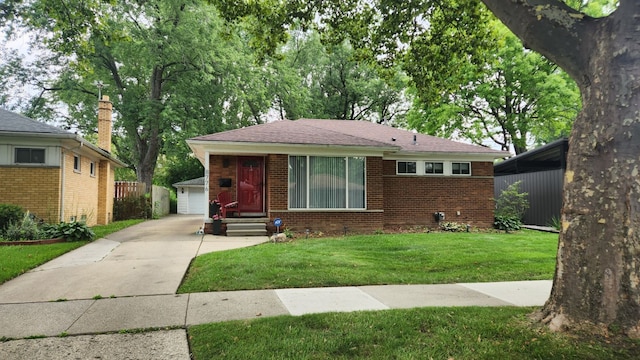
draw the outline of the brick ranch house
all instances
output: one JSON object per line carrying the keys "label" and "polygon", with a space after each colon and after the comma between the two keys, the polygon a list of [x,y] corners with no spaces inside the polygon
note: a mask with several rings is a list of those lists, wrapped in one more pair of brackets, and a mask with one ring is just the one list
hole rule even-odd
{"label": "brick ranch house", "polygon": [[[365,231],[402,226],[422,226],[435,227],[439,224],[434,213],[443,213],[446,221],[464,223],[476,227],[487,228],[493,226],[493,160],[507,156],[508,153],[478,146],[461,143],[364,121],[302,119],[294,121],[284,120],[192,138],[186,141],[205,169],[205,199],[212,201],[220,192],[228,191],[236,202],[240,218],[262,217],[268,223],[279,217],[285,226],[295,231]],[[210,221],[205,213],[205,223]]]}
{"label": "brick ranch house", "polygon": [[0,184],[3,189],[0,199],[0,203],[15,204],[50,223],[77,221],[86,221],[87,225],[106,224],[112,221],[114,189],[114,168],[127,166],[111,154],[112,107],[106,96],[99,103],[98,120],[99,118],[98,147],[77,135],[0,108]]}

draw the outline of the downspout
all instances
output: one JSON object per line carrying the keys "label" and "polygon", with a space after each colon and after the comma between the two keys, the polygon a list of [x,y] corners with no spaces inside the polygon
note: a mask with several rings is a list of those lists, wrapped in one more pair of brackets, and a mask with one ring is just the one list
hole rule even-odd
{"label": "downspout", "polygon": [[204,192],[205,210],[204,219],[203,219],[205,223],[212,219],[209,218],[210,215],[209,212],[210,205],[209,207],[209,180],[210,170],[209,172],[210,164],[210,154],[207,150],[205,153],[204,170]]}
{"label": "downspout", "polygon": [[61,150],[61,173],[60,194],[60,204],[59,215],[60,219],[59,220],[60,222],[64,222],[64,203],[65,195],[64,191],[65,187],[65,151]]}

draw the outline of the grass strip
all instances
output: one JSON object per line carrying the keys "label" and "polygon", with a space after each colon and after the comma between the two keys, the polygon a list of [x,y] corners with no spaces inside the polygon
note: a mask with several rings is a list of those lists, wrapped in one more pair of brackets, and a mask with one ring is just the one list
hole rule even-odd
{"label": "grass strip", "polygon": [[557,234],[528,231],[522,231],[517,233],[435,233],[364,235],[335,238],[299,240],[288,243],[268,243],[253,247],[206,254],[195,259],[178,292],[184,293],[231,290],[393,284],[424,284],[551,279],[554,271],[557,246]]}
{"label": "grass strip", "polygon": [[[80,247],[88,243],[88,241],[80,241],[76,242],[66,242],[53,244],[20,246],[0,246],[0,283],[5,282],[57,257],[65,253]],[[92,227],[97,239],[130,226],[140,223],[145,220],[131,220],[119,221],[106,225],[100,225]]]}
{"label": "grass strip", "polygon": [[434,359],[631,359],[638,355],[640,343],[624,340],[617,344],[608,339],[585,339],[550,333],[529,323],[526,316],[533,309],[509,307],[489,308],[468,307],[464,308],[427,308],[364,312],[316,314],[297,317],[286,316],[246,321],[237,321],[193,326],[188,329],[191,347],[195,359]]}

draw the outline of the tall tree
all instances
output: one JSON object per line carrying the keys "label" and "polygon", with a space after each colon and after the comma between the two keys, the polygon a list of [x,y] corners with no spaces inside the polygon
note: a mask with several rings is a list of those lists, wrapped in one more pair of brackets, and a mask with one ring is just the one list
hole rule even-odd
{"label": "tall tree", "polygon": [[568,136],[573,121],[580,107],[579,91],[574,82],[554,64],[535,52],[524,49],[520,41],[501,24],[495,23],[495,49],[486,55],[486,63],[477,65],[470,63],[462,64],[459,69],[461,82],[460,87],[449,92],[444,92],[436,103],[428,103],[417,100],[417,105],[409,115],[409,125],[418,131],[440,136],[461,138],[480,145],[498,145],[503,151],[513,151],[517,154],[527,151],[529,144],[544,144],[552,140]]}
{"label": "tall tree", "polygon": [[[567,72],[579,87],[583,106],[572,127],[564,189],[564,201],[556,270],[551,296],[541,313],[541,319],[555,330],[586,323],[612,329],[619,328],[632,337],[640,337],[640,191],[638,155],[640,151],[640,66],[640,43],[634,40],[640,36],[640,1],[620,0],[617,8],[611,14],[597,18],[591,17],[559,0],[481,0],[528,47],[538,52]],[[397,28],[385,26],[381,36],[389,39],[387,50],[391,49],[398,39],[411,46],[406,53],[412,54],[417,43],[409,32],[410,27],[419,28],[428,23],[431,29],[448,28],[439,38],[427,37],[430,41],[418,45],[455,58],[462,62],[474,58],[473,48],[467,56],[461,55],[466,46],[461,41],[476,39],[473,34],[480,24],[482,10],[476,6],[477,2],[455,1],[443,3],[429,0],[400,2],[382,0],[363,3],[352,1],[309,3],[288,2],[287,16],[306,19],[327,19],[327,23],[337,20],[336,28],[342,30],[350,28],[336,18],[343,14],[351,15],[345,22],[356,21],[355,32],[365,28],[361,19],[366,17],[371,28],[390,20]],[[251,1],[245,10],[249,13],[272,1]],[[422,70],[427,80],[449,75],[453,72],[435,74],[428,68]],[[437,17],[449,20],[450,28]],[[287,19],[284,15],[275,19]],[[365,39],[376,39],[367,35]]]}
{"label": "tall tree", "polygon": [[410,104],[404,91],[407,85],[407,77],[396,68],[388,70],[385,79],[381,76],[377,64],[357,59],[357,51],[346,41],[336,44],[322,44],[318,32],[297,30],[292,32],[289,40],[281,52],[282,61],[274,64],[276,69],[273,82],[275,86],[275,106],[282,118],[296,119],[302,117],[354,120],[374,120],[380,123],[396,123],[402,120]]}
{"label": "tall tree", "polygon": [[548,0],[535,4],[495,0],[484,0],[488,7],[526,44],[547,57],[566,70],[578,84],[582,95],[583,109],[576,120],[571,135],[564,191],[564,201],[558,259],[552,294],[542,313],[544,320],[556,328],[586,321],[590,323],[619,326],[632,336],[640,338],[640,264],[638,260],[640,245],[640,185],[638,181],[638,155],[640,151],[640,90],[635,79],[640,78],[640,44],[632,40],[640,36],[637,19],[640,15],[640,2],[620,0],[619,7],[607,17],[593,18],[571,8],[559,1]]}
{"label": "tall tree", "polygon": [[[208,133],[262,121],[262,115],[271,104],[260,76],[262,70],[255,61],[236,28],[225,26],[213,6],[206,6],[198,1],[157,0],[141,2],[123,1],[112,4],[103,4],[99,1],[71,3],[49,0],[28,2],[20,12],[29,28],[51,34],[47,44],[53,52],[69,54],[69,59],[51,88],[50,100],[64,103],[72,126],[76,126],[82,131],[90,133],[96,128],[95,109],[98,87],[111,96],[116,112],[116,131],[123,136],[113,137],[118,155],[134,166],[138,180],[147,184],[150,189],[158,158],[161,153],[172,153],[173,144],[185,137]],[[63,10],[66,6],[77,5],[85,16]],[[59,7],[51,13],[47,10],[54,5]]]}

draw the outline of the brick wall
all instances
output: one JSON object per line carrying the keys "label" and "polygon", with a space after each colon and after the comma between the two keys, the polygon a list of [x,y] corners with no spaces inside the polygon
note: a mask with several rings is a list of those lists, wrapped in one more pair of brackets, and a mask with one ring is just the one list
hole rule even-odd
{"label": "brick wall", "polygon": [[[276,154],[271,154],[266,158],[267,190],[267,212],[275,210],[287,210],[288,206],[288,155]],[[269,216],[273,218],[277,216]]]}
{"label": "brick wall", "polygon": [[384,161],[384,194],[385,222],[386,226],[411,225],[423,225],[434,227],[438,224],[433,215],[436,211],[445,213],[445,221],[464,223],[477,227],[486,228],[492,227],[494,206],[493,193],[493,168],[491,162],[472,162],[472,176],[467,177],[405,176],[395,175],[395,160]]}
{"label": "brick wall", "polygon": [[59,219],[60,167],[2,167],[0,170],[0,182],[3,186],[2,193],[0,197],[0,203],[7,203],[17,205],[50,223],[57,223]]}
{"label": "brick wall", "polygon": [[99,162],[96,175],[98,179],[98,191],[97,196],[98,206],[97,210],[96,223],[101,225],[110,223],[113,219],[113,207],[115,192],[114,183],[115,175],[115,171],[110,162],[103,160]]}
{"label": "brick wall", "polygon": [[96,176],[90,176],[90,165],[91,159],[85,156],[80,156],[81,165],[80,172],[74,171],[74,152],[67,151],[63,153],[64,169],[64,188],[63,192],[64,202],[64,221],[69,222],[74,218],[79,221],[85,218],[87,225],[92,226],[97,223],[98,213],[98,187],[99,183],[98,178],[98,163],[95,164],[96,168]]}
{"label": "brick wall", "polygon": [[[267,216],[272,220],[277,217],[281,218],[285,226],[295,231],[343,231],[345,226],[350,231],[372,231],[386,227],[419,225],[433,227],[437,226],[433,213],[437,211],[445,212],[446,220],[470,224],[477,227],[491,227],[493,223],[493,165],[489,162],[472,162],[472,177],[449,177],[399,176],[395,175],[395,161],[385,161],[378,157],[367,158],[367,211],[332,211],[288,210],[288,156],[284,154],[271,154],[265,158]],[[236,175],[236,156],[210,156],[210,198],[214,198],[221,189],[218,185],[218,177],[232,178],[232,186],[229,190],[235,197]],[[223,166],[224,159],[228,159],[228,167]]]}
{"label": "brick wall", "polygon": [[383,163],[381,158],[368,158],[366,163],[367,171],[367,211],[340,211],[288,210],[288,155],[272,155],[267,157],[267,183],[268,215],[271,220],[277,217],[282,218],[284,226],[290,228],[294,231],[303,231],[307,228],[311,231],[344,231],[345,225],[348,231],[362,232],[367,231],[372,231],[384,228],[383,219],[384,214],[382,211],[384,203],[383,196],[383,182],[381,174]]}
{"label": "brick wall", "polygon": [[[237,156],[230,156],[210,155],[209,164],[209,201],[210,201],[216,198],[218,193],[222,191],[229,191],[232,195],[232,199],[236,201],[237,173],[236,169],[237,163]],[[232,183],[230,188],[223,188],[219,186],[219,178],[230,178]]]}

